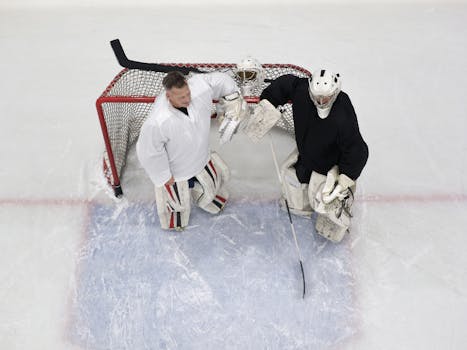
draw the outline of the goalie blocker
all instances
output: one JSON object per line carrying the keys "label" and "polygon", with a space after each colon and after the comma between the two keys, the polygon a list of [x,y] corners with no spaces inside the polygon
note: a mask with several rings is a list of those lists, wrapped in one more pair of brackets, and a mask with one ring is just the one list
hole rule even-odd
{"label": "goalie blocker", "polygon": [[225,187],[226,182],[230,179],[230,172],[226,164],[217,153],[212,152],[209,161],[201,172],[194,177],[194,185],[190,190],[188,180],[174,182],[174,185],[167,185],[156,187],[156,205],[161,227],[167,230],[182,230],[188,225],[191,209],[191,201],[202,209],[212,214],[218,214],[224,207],[228,199],[229,194]]}
{"label": "goalie blocker", "polygon": [[[310,218],[313,211],[317,212],[315,227],[318,234],[336,243],[341,241],[345,235],[349,230],[351,222],[351,208],[356,187],[355,183],[344,175],[344,180],[341,173],[339,176],[337,165],[328,172],[327,176],[314,172],[312,174],[308,184],[299,183],[294,166],[298,158],[298,151],[294,150],[286,160],[282,166],[283,190],[283,196],[287,199],[290,210],[293,214]],[[283,198],[281,201],[281,207],[285,209]],[[344,189],[342,189],[344,181],[348,186]],[[345,182],[348,180],[352,182]]]}
{"label": "goalie blocker", "polygon": [[269,130],[271,130],[281,117],[281,112],[277,109],[268,101],[268,100],[264,99],[259,102],[250,118],[244,130],[245,134],[255,143],[259,142]]}

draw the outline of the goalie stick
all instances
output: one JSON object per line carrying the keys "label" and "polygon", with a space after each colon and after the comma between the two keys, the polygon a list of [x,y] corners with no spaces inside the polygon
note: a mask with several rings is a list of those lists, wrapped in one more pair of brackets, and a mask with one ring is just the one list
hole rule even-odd
{"label": "goalie stick", "polygon": [[127,57],[121,44],[119,39],[115,39],[109,42],[120,65],[125,68],[132,69],[136,69],[148,71],[164,72],[166,73],[172,71],[179,71],[186,75],[192,72],[196,72],[201,73],[201,71],[196,68],[192,67],[180,67],[176,65],[172,65],[153,63],[148,63],[130,60]]}
{"label": "goalie stick", "polygon": [[[296,249],[298,254],[300,267],[302,276],[303,284],[303,293],[302,298],[305,299],[306,287],[305,276],[304,271],[301,254],[298,244],[297,238],[290,211],[287,199],[287,193],[284,199],[288,215],[292,233],[294,240]],[[270,141],[270,145],[274,163],[280,184],[285,189],[286,193],[287,191],[286,186],[283,185],[282,176],[281,176],[273,143],[272,135],[269,132]]]}

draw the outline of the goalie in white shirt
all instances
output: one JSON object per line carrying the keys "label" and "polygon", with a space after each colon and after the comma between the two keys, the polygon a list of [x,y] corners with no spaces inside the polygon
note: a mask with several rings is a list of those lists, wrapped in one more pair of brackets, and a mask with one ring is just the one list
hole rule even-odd
{"label": "goalie in white shirt", "polygon": [[213,100],[219,100],[224,106],[226,120],[243,119],[248,113],[247,105],[242,97],[234,80],[226,74],[217,72],[195,75],[188,79],[181,73],[174,71],[167,74],[163,81],[166,94],[160,94],[155,102],[148,118],[143,125],[136,147],[137,155],[141,164],[156,187],[156,205],[162,229],[182,229],[188,225],[192,201],[201,208],[213,214],[219,213],[223,208],[229,196],[225,186],[230,176],[228,167],[218,154],[209,150],[209,135]]}

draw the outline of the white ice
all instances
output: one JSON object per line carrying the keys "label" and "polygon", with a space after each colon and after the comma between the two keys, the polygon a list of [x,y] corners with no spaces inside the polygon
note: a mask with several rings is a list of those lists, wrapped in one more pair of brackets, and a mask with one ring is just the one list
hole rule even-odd
{"label": "white ice", "polygon": [[[467,264],[465,228],[467,224],[467,154],[465,101],[467,78],[467,4],[461,0],[450,4],[415,2],[254,6],[241,3],[238,8],[212,5],[168,7],[27,7],[24,0],[22,9],[0,2],[1,99],[0,166],[0,349],[154,349],[199,348],[239,348],[296,349],[463,349],[467,341]],[[311,69],[323,66],[339,71],[358,115],[361,131],[370,148],[370,159],[359,181],[352,234],[338,247],[325,243],[299,218],[295,219],[309,282],[308,298],[300,300],[300,279],[285,215],[275,205],[279,190],[267,141],[255,146],[240,136],[221,149],[213,136],[212,145],[223,155],[233,170],[231,208],[216,220],[196,211],[192,227],[183,234],[165,236],[151,229],[151,186],[132,154],[124,179],[125,200],[114,201],[100,171],[103,142],[94,105],[95,100],[119,69],[108,42],[118,36],[130,57],[144,61],[177,62],[235,62],[249,53],[266,63],[291,63]],[[281,161],[294,145],[285,133],[275,132],[274,141]],[[229,225],[254,227],[255,215],[264,215],[255,233],[237,236]],[[245,290],[258,292],[257,304],[252,300]],[[348,315],[342,319],[341,304],[348,308]],[[168,266],[158,274],[151,266]],[[200,226],[209,225],[204,237]],[[157,312],[148,316],[146,306]]]}

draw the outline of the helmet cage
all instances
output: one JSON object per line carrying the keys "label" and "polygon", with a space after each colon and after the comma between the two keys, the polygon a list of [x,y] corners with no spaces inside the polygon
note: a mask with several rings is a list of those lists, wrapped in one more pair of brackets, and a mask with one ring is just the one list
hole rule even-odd
{"label": "helmet cage", "polygon": [[335,101],[340,91],[341,90],[336,90],[330,95],[314,95],[310,90],[310,96],[313,102],[317,108],[325,109],[326,108],[330,108]]}
{"label": "helmet cage", "polygon": [[243,83],[249,81],[255,80],[258,74],[258,72],[253,70],[237,70],[235,74],[240,82],[241,83]]}
{"label": "helmet cage", "polygon": [[236,68],[234,69],[235,77],[243,95],[246,96],[252,95],[255,93],[259,93],[261,86],[264,81],[264,70],[258,60],[254,58],[250,57],[245,57],[241,62],[237,64]]}
{"label": "helmet cage", "polygon": [[324,70],[320,70],[313,73],[313,74],[309,79],[309,91],[310,97],[313,102],[318,109],[323,111],[331,108],[341,90],[341,83],[339,74],[335,74],[329,71]]}

